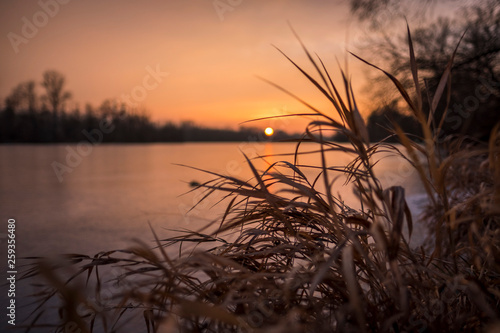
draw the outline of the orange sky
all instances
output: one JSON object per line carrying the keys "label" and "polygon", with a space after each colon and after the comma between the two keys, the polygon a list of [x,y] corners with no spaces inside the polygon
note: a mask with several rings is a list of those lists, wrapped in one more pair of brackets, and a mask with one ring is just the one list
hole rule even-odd
{"label": "orange sky", "polygon": [[[124,98],[146,110],[153,120],[192,120],[199,124],[221,127],[236,127],[241,121],[289,112],[303,112],[304,108],[289,97],[256,78],[256,74],[282,85],[315,105],[326,109],[327,105],[314,89],[270,44],[274,44],[307,68],[311,68],[286,22],[291,23],[309,48],[320,55],[330,69],[337,70],[336,57],[343,62],[346,48],[346,33],[357,38],[361,32],[357,31],[348,7],[349,1],[245,0],[133,1],[129,0],[97,1],[42,0],[27,2],[2,1],[0,5],[2,36],[0,62],[2,76],[0,80],[0,97],[2,101],[17,83],[32,79],[40,82],[43,71],[53,68],[67,77],[67,87],[73,94],[72,103],[78,103],[82,109],[87,101],[97,107],[104,99],[112,98],[122,100],[124,94],[135,93],[136,98]],[[351,69],[356,87],[361,87],[363,80],[360,63],[352,60]],[[295,130],[303,129],[295,122],[281,123],[274,126]],[[25,42],[13,45],[9,33],[23,36],[24,26]],[[26,21],[39,26],[35,32],[25,28]],[[162,73],[156,81],[147,75],[156,70]],[[51,15],[44,14],[40,3],[52,4],[44,10]],[[219,4],[228,10],[223,12],[214,7]],[[269,124],[263,121],[261,127],[265,127]]]}

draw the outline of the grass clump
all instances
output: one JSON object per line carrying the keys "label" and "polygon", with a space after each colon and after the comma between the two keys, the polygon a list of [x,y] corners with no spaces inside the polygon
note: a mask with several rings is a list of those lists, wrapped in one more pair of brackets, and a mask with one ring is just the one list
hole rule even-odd
{"label": "grass clump", "polygon": [[[169,239],[156,239],[156,249],[141,245],[120,251],[103,252],[93,256],[68,256],[63,264],[36,260],[26,273],[26,277],[44,276],[48,282],[38,295],[41,306],[34,313],[31,327],[35,327],[57,294],[62,300],[54,304],[59,311],[59,319],[54,325],[63,329],[70,323],[82,331],[119,331],[120,323],[129,324],[125,319],[133,314],[140,316],[144,331],[221,332],[377,332],[476,331],[498,328],[500,309],[499,269],[500,137],[497,125],[488,145],[473,144],[464,139],[444,141],[437,135],[444,119],[433,119],[438,103],[447,91],[453,56],[445,70],[428,110],[423,110],[422,96],[410,34],[408,30],[411,63],[416,95],[413,99],[394,76],[384,72],[393,82],[422,128],[423,138],[408,137],[395,123],[392,136],[399,138],[400,146],[384,142],[370,143],[367,130],[356,104],[349,80],[342,71],[343,91],[338,90],[321,60],[315,58],[302,46],[317,75],[317,80],[289,58],[292,64],[330,101],[334,112],[325,113],[292,95],[310,109],[309,115],[317,116],[307,127],[303,139],[298,142],[294,163],[278,162],[261,171],[247,158],[254,179],[247,181],[209,172],[215,179],[195,185],[210,195],[215,191],[224,193],[228,202],[224,217],[200,231],[185,233]],[[380,152],[397,154],[408,161],[417,172],[428,196],[429,203],[419,227],[425,222],[432,231],[427,245],[414,250],[408,245],[414,225],[403,186],[383,188],[373,168]],[[333,195],[332,186],[337,174],[343,174],[356,190],[360,208],[355,210]],[[297,161],[301,154],[301,142],[313,142],[318,147],[312,153],[319,154],[320,165],[300,165]],[[329,165],[327,158],[331,151],[341,151],[353,155],[352,162],[341,168]],[[343,145],[328,140],[332,130],[349,138],[349,144]],[[317,170],[317,176],[309,179],[305,170]],[[179,256],[173,256],[167,249],[178,246]],[[189,244],[194,244],[201,249],[181,250]]]}

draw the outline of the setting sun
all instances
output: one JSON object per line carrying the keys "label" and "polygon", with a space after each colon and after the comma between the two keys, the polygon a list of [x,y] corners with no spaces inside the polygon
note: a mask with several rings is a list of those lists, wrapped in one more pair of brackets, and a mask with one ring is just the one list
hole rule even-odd
{"label": "setting sun", "polygon": [[264,133],[268,136],[272,136],[274,133],[274,132],[273,128],[269,127],[267,127],[264,132],[266,132]]}

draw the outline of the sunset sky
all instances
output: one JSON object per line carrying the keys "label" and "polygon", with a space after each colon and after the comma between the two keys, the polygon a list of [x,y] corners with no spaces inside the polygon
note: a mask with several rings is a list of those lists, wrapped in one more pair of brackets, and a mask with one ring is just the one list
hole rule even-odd
{"label": "sunset sky", "polygon": [[[2,1],[0,5],[2,16],[0,27],[2,35],[0,62],[2,76],[0,80],[0,97],[2,101],[16,84],[32,79],[40,82],[43,71],[51,68],[66,75],[68,90],[74,93],[69,108],[78,104],[82,110],[87,102],[97,107],[105,99],[127,100],[146,110],[153,120],[192,120],[199,124],[221,127],[236,127],[240,122],[254,118],[305,110],[302,106],[256,77],[261,76],[283,86],[321,108],[327,105],[310,84],[271,46],[275,45],[307,68],[311,69],[287,23],[290,22],[308,47],[322,57],[328,68],[337,69],[336,57],[343,65],[346,49],[355,50],[356,39],[362,35],[349,11],[349,1],[245,0],[133,1],[129,0],[111,1],[42,0],[26,2]],[[364,67],[352,59],[350,69],[355,79],[355,88],[362,87]],[[295,122],[282,125],[290,129],[299,130]],[[156,71],[160,73],[155,81],[150,73]],[[136,97],[123,98],[134,93]]]}

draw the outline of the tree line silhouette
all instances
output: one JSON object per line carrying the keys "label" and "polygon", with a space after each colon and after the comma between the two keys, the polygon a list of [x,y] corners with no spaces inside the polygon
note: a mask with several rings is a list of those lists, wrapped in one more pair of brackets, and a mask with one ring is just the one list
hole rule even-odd
{"label": "tree line silhouette", "polygon": [[[65,90],[65,77],[57,71],[49,70],[44,73],[41,85],[44,89],[45,94],[39,97],[36,93],[36,81],[30,81],[19,84],[13,88],[9,96],[5,99],[4,106],[0,113],[0,143],[48,143],[77,142],[89,139],[89,133],[99,129],[103,122],[108,130],[102,134],[102,142],[112,143],[117,142],[174,142],[197,141],[226,141],[271,140],[266,138],[261,129],[249,127],[243,127],[238,130],[209,128],[196,125],[192,122],[184,122],[177,124],[170,122],[159,124],[152,121],[147,114],[130,109],[126,105],[110,100],[105,100],[97,109],[88,103],[82,112],[78,107],[68,112],[64,106],[71,97],[71,93]],[[291,139],[291,135],[279,130],[273,136],[273,140]]]}
{"label": "tree line silhouette", "polygon": [[[63,75],[55,71],[46,71],[43,76],[42,86],[45,90],[45,95],[37,96],[34,81],[25,82],[17,85],[5,100],[3,110],[0,111],[0,143],[49,143],[78,142],[89,139],[89,133],[99,129],[104,122],[109,130],[105,132],[99,142],[112,143],[181,142],[196,141],[261,141],[269,140],[260,128],[243,127],[238,130],[209,128],[199,126],[190,121],[177,124],[170,122],[159,124],[154,122],[144,113],[129,109],[126,105],[107,99],[97,109],[88,103],[82,111],[77,107],[71,111],[65,110],[65,103],[71,98],[71,93],[65,90],[64,85],[65,80]],[[381,140],[389,136],[394,123],[398,124],[404,132],[420,136],[420,127],[414,118],[399,111],[398,102],[395,100],[390,103],[379,107],[372,112],[367,120],[367,127],[371,141]],[[293,139],[299,137],[282,131],[276,131],[272,139],[278,141]],[[498,120],[498,112],[490,112],[489,126],[480,127],[471,127],[477,132],[479,128],[489,130]],[[348,140],[341,134],[336,134],[333,139],[340,142]],[[479,139],[484,138],[485,133],[481,132]],[[394,142],[397,138],[393,137],[388,140]],[[484,117],[485,110],[481,108]],[[451,112],[449,117],[454,117]],[[498,103],[498,99],[492,99]]]}
{"label": "tree line silhouette", "polygon": [[[35,81],[23,82],[14,87],[5,100],[4,107],[0,112],[0,143],[51,143],[76,142],[94,140],[93,134],[104,126],[106,130],[101,131],[98,138],[99,142],[112,143],[180,142],[223,141],[260,141],[271,140],[263,134],[261,129],[249,127],[243,127],[238,130],[209,128],[199,126],[191,122],[183,122],[179,124],[168,122],[162,124],[154,123],[146,114],[130,109],[125,105],[112,100],[105,100],[97,109],[88,103],[82,112],[78,107],[68,112],[65,106],[72,94],[65,89],[65,77],[57,71],[49,70],[44,73],[41,85],[46,93],[41,96],[37,95]],[[405,119],[401,123],[404,130],[411,132],[418,128],[415,122],[409,117],[404,116],[393,109],[383,108],[371,114],[368,123],[368,127],[371,138],[376,139],[387,136],[386,129],[389,125],[388,119],[399,121]],[[279,130],[274,133],[272,140],[279,141],[292,139],[299,137]],[[338,135],[334,137],[338,141],[346,140],[344,136]]]}

